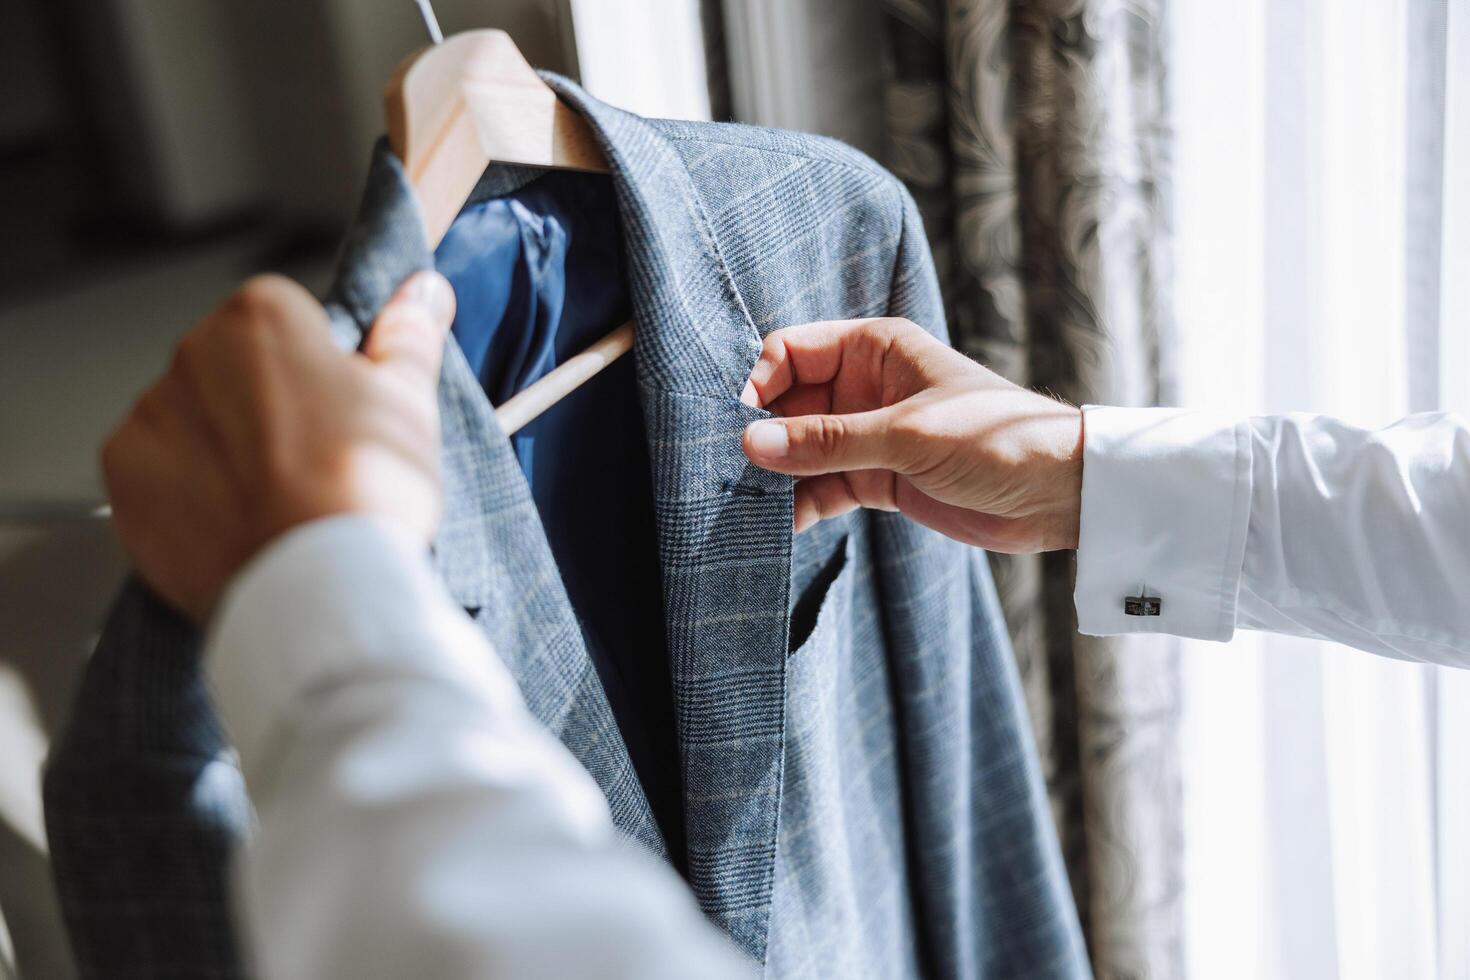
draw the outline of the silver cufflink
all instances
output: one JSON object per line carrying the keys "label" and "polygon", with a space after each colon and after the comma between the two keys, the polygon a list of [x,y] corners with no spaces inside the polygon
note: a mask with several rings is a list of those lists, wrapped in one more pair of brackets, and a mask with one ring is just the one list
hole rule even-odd
{"label": "silver cufflink", "polygon": [[1124,597],[1124,615],[1144,617],[1161,615],[1162,597],[1156,596],[1148,596],[1146,586],[1140,590],[1140,595]]}

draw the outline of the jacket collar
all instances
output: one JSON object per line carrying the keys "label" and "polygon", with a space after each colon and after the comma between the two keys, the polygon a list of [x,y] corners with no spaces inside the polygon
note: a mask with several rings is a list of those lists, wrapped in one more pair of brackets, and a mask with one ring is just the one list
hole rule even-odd
{"label": "jacket collar", "polygon": [[[640,383],[659,389],[714,396],[739,393],[760,348],[760,336],[741,299],[694,190],[689,173],[669,140],[642,118],[601,103],[572,82],[551,72],[540,74],[563,100],[587,120],[611,166],[628,252],[635,322],[640,325],[635,338]],[[356,345],[378,311],[406,277],[433,266],[432,252],[424,239],[418,203],[396,157],[382,140],[375,148],[364,200],[344,246],[338,277],[329,297],[348,315],[337,327],[339,343]],[[536,170],[492,164],[473,197],[506,192],[534,177]]]}

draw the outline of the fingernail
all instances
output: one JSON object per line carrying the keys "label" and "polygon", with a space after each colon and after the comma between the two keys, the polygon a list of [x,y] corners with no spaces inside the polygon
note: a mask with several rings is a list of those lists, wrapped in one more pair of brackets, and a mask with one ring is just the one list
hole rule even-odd
{"label": "fingernail", "polygon": [[760,403],[758,394],[752,382],[748,380],[745,385],[740,397],[741,402],[753,408],[758,408]]}
{"label": "fingernail", "polygon": [[768,459],[779,459],[787,454],[789,447],[789,437],[785,426],[781,422],[767,420],[752,423],[746,430],[746,435],[750,449],[755,454]]}
{"label": "fingernail", "polygon": [[424,272],[416,275],[409,285],[408,298],[425,309],[438,323],[449,323],[454,317],[456,302],[453,289],[447,279],[437,272]]}

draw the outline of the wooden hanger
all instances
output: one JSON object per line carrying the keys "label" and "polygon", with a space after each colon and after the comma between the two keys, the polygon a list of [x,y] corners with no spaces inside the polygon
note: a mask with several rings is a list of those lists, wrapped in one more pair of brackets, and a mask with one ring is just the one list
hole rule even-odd
{"label": "wooden hanger", "polygon": [[[607,173],[610,168],[588,123],[558,99],[554,92],[534,71],[506,32],[495,30],[473,30],[443,40],[427,0],[416,0],[435,44],[413,54],[400,65],[388,83],[385,95],[389,145],[402,162],[422,211],[429,248],[438,245],[491,162],[557,169]],[[630,321],[566,361],[495,409],[503,431],[511,435],[632,348],[633,326]]]}

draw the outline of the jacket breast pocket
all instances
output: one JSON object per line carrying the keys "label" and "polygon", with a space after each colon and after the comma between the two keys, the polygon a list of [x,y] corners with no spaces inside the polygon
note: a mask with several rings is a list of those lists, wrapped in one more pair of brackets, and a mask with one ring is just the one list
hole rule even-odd
{"label": "jacket breast pocket", "polygon": [[810,575],[797,593],[790,615],[788,659],[812,648],[825,645],[824,638],[839,627],[851,598],[854,542],[851,534],[845,533],[835,543],[830,553],[814,573]]}

